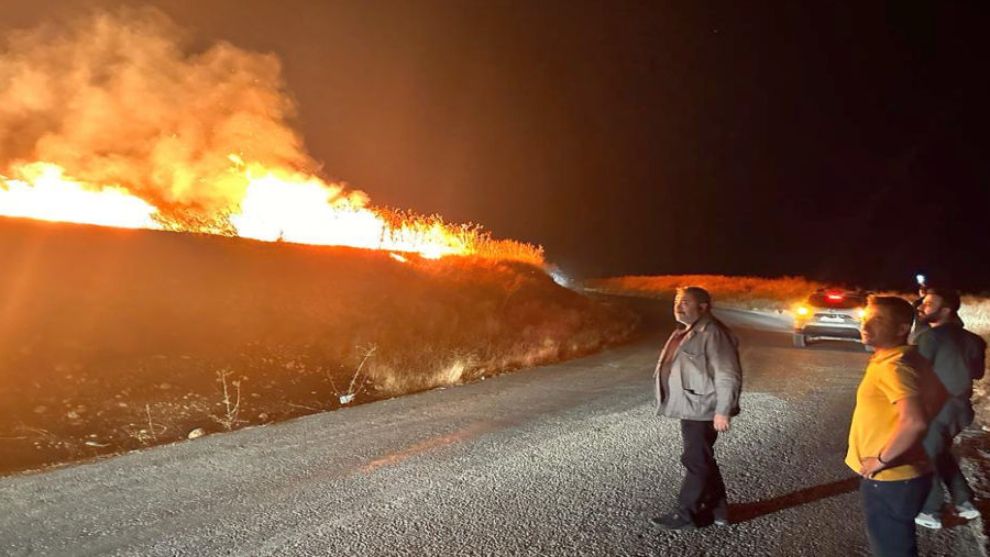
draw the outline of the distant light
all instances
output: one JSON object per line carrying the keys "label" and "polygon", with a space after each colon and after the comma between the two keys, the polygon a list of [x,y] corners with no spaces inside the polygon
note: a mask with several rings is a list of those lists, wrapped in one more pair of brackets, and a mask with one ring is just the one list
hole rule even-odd
{"label": "distant light", "polygon": [[797,313],[800,315],[808,315],[809,311],[808,307],[800,306],[797,309]]}
{"label": "distant light", "polygon": [[917,283],[920,285],[924,285],[926,281],[926,277],[922,274],[917,274],[916,277]]}
{"label": "distant light", "polygon": [[548,273],[554,282],[562,287],[569,288],[571,284],[571,279],[560,270],[559,267],[553,266],[548,271]]}

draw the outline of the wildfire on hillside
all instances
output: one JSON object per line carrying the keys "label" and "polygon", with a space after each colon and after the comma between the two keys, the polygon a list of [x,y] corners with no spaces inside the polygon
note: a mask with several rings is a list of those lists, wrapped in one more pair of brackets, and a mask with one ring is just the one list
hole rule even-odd
{"label": "wildfire on hillside", "polygon": [[8,36],[0,53],[0,216],[123,227],[217,234],[271,241],[343,246],[413,253],[432,259],[450,255],[473,255],[543,264],[542,248],[510,240],[495,240],[478,226],[448,224],[437,216],[423,216],[374,207],[366,194],[320,177],[319,166],[304,150],[301,139],[289,123],[296,110],[282,82],[280,63],[274,55],[248,52],[223,41],[195,54],[186,50],[183,31],[158,11],[130,10],[114,14],[96,14],[65,25],[47,25]]}

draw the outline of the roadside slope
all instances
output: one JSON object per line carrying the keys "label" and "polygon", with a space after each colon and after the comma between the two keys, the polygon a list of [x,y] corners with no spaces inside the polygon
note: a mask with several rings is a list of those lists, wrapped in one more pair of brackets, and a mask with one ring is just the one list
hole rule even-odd
{"label": "roadside slope", "polygon": [[0,473],[184,439],[192,431],[222,431],[473,380],[523,367],[572,358],[627,339],[635,327],[635,314],[557,286],[542,270],[525,264],[455,257],[432,260],[377,251],[261,242],[210,236],[0,219],[0,374]]}

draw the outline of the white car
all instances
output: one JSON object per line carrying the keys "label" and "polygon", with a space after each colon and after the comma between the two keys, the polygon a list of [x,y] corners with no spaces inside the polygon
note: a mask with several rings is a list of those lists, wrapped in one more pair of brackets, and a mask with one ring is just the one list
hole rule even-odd
{"label": "white car", "polygon": [[819,289],[804,302],[794,309],[794,325],[793,342],[796,347],[804,347],[816,340],[831,340],[861,342],[859,327],[865,311],[867,296],[866,292],[840,289]]}

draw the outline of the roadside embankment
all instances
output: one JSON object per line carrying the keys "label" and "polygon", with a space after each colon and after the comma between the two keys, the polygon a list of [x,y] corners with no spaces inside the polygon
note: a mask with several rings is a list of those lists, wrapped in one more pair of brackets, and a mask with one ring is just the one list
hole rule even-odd
{"label": "roadside embankment", "polygon": [[23,470],[295,417],[443,386],[477,380],[516,369],[569,359],[624,341],[634,332],[637,316],[626,309],[558,286],[539,268],[523,263],[461,257],[430,259],[381,251],[262,242],[223,237],[0,219],[0,417],[0,473]]}

